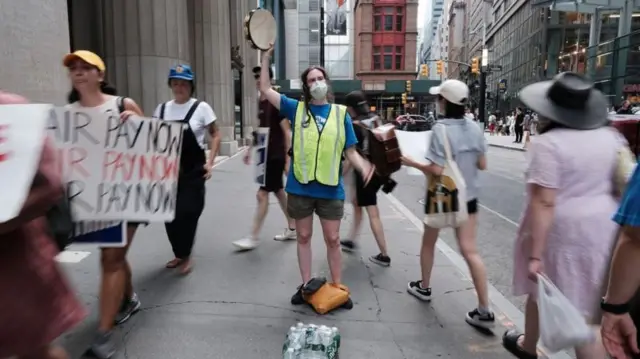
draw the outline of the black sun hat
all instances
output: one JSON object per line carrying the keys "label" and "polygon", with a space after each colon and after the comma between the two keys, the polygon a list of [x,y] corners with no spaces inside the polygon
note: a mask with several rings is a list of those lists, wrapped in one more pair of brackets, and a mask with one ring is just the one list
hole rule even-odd
{"label": "black sun hat", "polygon": [[541,116],[569,128],[580,130],[590,130],[605,126],[608,122],[608,113],[607,109],[608,103],[605,97],[599,90],[595,89],[592,83],[584,77],[576,73],[570,72],[564,72],[557,75],[550,81],[543,81],[526,86],[520,92],[519,96],[521,100],[527,107]]}

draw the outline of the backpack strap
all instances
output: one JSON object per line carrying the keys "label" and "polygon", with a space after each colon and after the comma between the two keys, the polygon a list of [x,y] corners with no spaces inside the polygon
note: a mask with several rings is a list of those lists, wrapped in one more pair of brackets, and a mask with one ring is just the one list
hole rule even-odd
{"label": "backpack strap", "polygon": [[185,117],[181,122],[186,123],[188,123],[191,118],[199,105],[201,102],[198,100],[196,100],[187,113]]}
{"label": "backpack strap", "polygon": [[124,103],[125,97],[118,97],[116,101],[119,113],[121,113],[125,111],[125,105]]}
{"label": "backpack strap", "polygon": [[160,119],[164,119],[165,110],[166,106],[166,101],[164,104],[163,102],[160,109],[159,118]]}

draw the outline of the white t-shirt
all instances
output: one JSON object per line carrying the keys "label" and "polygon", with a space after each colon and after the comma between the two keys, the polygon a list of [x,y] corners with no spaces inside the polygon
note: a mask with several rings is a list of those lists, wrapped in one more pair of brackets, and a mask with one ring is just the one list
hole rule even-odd
{"label": "white t-shirt", "polygon": [[[209,125],[216,121],[217,118],[211,106],[205,102],[201,101],[194,113],[189,121],[189,124],[195,136],[197,141],[204,150],[205,147],[205,136]],[[196,102],[196,98],[192,98],[184,104],[176,104],[174,100],[167,102],[165,106],[164,116],[164,120],[169,121],[180,121],[184,119],[189,111],[192,105]],[[162,103],[155,109],[153,117],[160,118],[161,107]]]}

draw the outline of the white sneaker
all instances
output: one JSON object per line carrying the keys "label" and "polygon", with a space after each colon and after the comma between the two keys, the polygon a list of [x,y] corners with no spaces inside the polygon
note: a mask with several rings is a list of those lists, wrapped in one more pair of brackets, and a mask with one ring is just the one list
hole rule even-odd
{"label": "white sneaker", "polygon": [[254,249],[259,245],[259,241],[257,239],[253,239],[253,238],[248,237],[236,241],[232,243],[236,247],[241,250],[250,250]]}
{"label": "white sneaker", "polygon": [[290,228],[285,228],[284,232],[281,234],[276,235],[273,240],[280,241],[284,241],[293,240],[297,239],[297,233],[295,229],[294,230],[288,229]]}

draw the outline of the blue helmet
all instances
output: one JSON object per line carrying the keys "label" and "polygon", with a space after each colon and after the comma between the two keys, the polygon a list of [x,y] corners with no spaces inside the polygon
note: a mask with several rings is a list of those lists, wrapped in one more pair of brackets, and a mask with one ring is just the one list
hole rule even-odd
{"label": "blue helmet", "polygon": [[188,65],[180,64],[171,68],[168,76],[169,80],[174,79],[179,79],[189,81],[194,81],[194,75],[192,70],[190,66]]}

